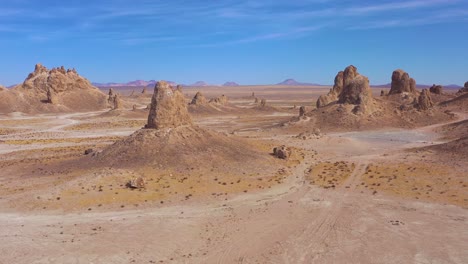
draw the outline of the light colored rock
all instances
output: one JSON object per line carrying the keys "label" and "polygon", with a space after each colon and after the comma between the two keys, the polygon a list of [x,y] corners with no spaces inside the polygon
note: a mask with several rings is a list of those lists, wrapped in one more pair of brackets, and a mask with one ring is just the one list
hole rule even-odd
{"label": "light colored rock", "polygon": [[163,81],[160,81],[156,83],[148,117],[148,122],[145,127],[151,129],[174,128],[179,126],[192,125],[192,122],[187,109],[187,105],[184,96],[180,90],[173,90],[167,82]]}

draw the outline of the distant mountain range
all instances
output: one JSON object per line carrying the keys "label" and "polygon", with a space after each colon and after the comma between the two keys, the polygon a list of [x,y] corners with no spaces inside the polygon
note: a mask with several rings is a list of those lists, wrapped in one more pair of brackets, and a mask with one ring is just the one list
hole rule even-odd
{"label": "distant mountain range", "polygon": [[[459,89],[463,87],[455,84],[451,84],[449,85],[441,85],[446,89]],[[378,88],[389,88],[391,87],[391,83],[386,83],[388,84],[376,85],[371,85],[371,87]],[[431,87],[433,85],[421,84],[416,84],[416,88],[419,89],[426,89]]]}
{"label": "distant mountain range", "polygon": [[235,82],[227,82],[223,84],[223,86],[228,87],[240,86],[239,85],[239,84]]}
{"label": "distant mountain range", "polygon": [[[113,82],[105,83],[91,83],[97,87],[140,87],[144,86],[149,87],[154,87],[157,81],[155,80],[143,81],[145,80],[137,80],[124,83],[117,83]],[[282,82],[276,84],[276,85],[289,86],[329,86],[315,83],[305,83],[299,82],[293,79],[287,79]],[[195,87],[218,86],[210,84],[204,81],[198,81],[194,83],[189,85],[183,85],[181,86]],[[458,89],[462,88],[462,86],[454,84],[444,85],[442,86],[446,89]],[[240,86],[238,83],[231,81],[222,84],[223,87],[233,87]],[[378,88],[390,88],[392,83],[386,83],[388,84],[374,85],[371,84],[371,87]],[[416,88],[420,89],[429,88],[433,85],[417,84]],[[167,81],[171,86],[175,86],[178,84],[172,81]],[[14,85],[7,87],[8,89],[16,85]]]}
{"label": "distant mountain range", "polygon": [[312,83],[305,83],[297,82],[296,80],[292,79],[287,79],[282,82],[275,84],[278,85],[296,86],[320,86],[320,84]]}

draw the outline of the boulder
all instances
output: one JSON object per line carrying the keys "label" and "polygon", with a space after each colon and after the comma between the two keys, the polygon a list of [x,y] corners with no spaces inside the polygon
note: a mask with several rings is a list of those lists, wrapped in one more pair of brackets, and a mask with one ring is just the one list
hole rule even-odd
{"label": "boulder", "polygon": [[431,86],[429,90],[431,93],[438,94],[440,94],[438,95],[442,94],[443,90],[443,86],[439,85],[437,85],[433,84],[432,88]]}
{"label": "boulder", "polygon": [[428,89],[423,89],[419,96],[417,101],[415,103],[415,107],[419,110],[424,111],[429,109],[432,108],[433,104],[432,100],[429,93]]}
{"label": "boulder", "polygon": [[201,92],[197,92],[190,103],[190,105],[205,105],[207,103],[207,99],[205,98]]}
{"label": "boulder", "polygon": [[273,152],[274,156],[281,159],[286,159],[286,161],[290,157],[292,152],[291,149],[283,145],[284,146],[276,147],[273,150]]}
{"label": "boulder", "polygon": [[392,94],[397,94],[406,92],[411,93],[415,93],[416,91],[416,81],[412,78],[410,78],[409,74],[403,70],[399,69],[397,69],[392,73],[392,77],[391,88],[389,92],[390,96]]}
{"label": "boulder", "polygon": [[192,125],[192,121],[189,115],[185,98],[180,89],[173,90],[167,82],[163,81],[160,81],[155,84],[154,93],[152,97],[150,109],[148,117],[148,122],[144,127],[148,129],[154,129],[173,128],[186,125]]}
{"label": "boulder", "polygon": [[133,189],[142,189],[146,187],[146,181],[141,177],[137,177],[135,178],[134,178],[127,183],[127,187]]}

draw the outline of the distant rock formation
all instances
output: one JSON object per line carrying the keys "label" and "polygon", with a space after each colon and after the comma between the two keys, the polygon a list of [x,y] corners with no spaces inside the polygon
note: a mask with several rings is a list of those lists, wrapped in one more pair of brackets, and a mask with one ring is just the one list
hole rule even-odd
{"label": "distant rock formation", "polygon": [[185,97],[179,89],[173,90],[167,82],[163,81],[158,81],[155,86],[148,117],[148,122],[144,127],[148,129],[154,129],[173,128],[186,125],[192,125],[192,122],[188,112]]}
{"label": "distant rock formation", "polygon": [[121,109],[122,107],[122,99],[121,101],[120,96],[119,94],[115,94],[113,97],[113,108],[114,110]]}
{"label": "distant rock formation", "polygon": [[235,87],[240,85],[235,82],[227,82],[223,84],[223,86],[228,87]]}
{"label": "distant rock formation", "polygon": [[428,89],[423,89],[417,100],[416,107],[419,110],[424,111],[429,109],[432,108],[433,104],[432,100],[429,93]]}
{"label": "distant rock formation", "polygon": [[439,85],[437,85],[433,84],[432,87],[431,86],[429,90],[431,93],[438,94],[440,94],[438,95],[442,94],[443,90],[443,86]]}
{"label": "distant rock formation", "polygon": [[226,105],[228,102],[228,97],[223,94],[224,95],[220,95],[222,96],[216,98],[210,99],[209,103],[213,103],[221,105]]}
{"label": "distant rock formation", "polygon": [[385,90],[381,90],[380,96],[386,96],[388,94]]}
{"label": "distant rock formation", "polygon": [[464,88],[461,88],[457,93],[457,94],[461,94],[462,93],[468,92],[468,80],[466,83],[465,81]]}
{"label": "distant rock formation", "polygon": [[341,71],[336,75],[333,87],[327,95],[320,96],[316,103],[317,109],[336,101],[340,104],[351,104],[356,106],[353,112],[360,113],[368,111],[372,100],[372,93],[370,87],[368,78],[359,74],[356,67],[350,64],[344,71]]}
{"label": "distant rock formation", "polygon": [[197,92],[190,103],[190,105],[203,105],[207,104],[207,100],[203,95],[201,92]]}
{"label": "distant rock formation", "polygon": [[261,99],[260,103],[260,107],[265,107],[267,103],[267,100],[265,99]]}
{"label": "distant rock formation", "polygon": [[140,92],[144,95],[147,94],[147,89],[145,86],[142,90],[142,92]]}
{"label": "distant rock formation", "polygon": [[412,78],[410,78],[409,74],[403,70],[399,69],[398,69],[393,72],[392,77],[391,88],[389,92],[390,96],[392,94],[398,94],[406,92],[409,93],[416,93],[416,81]]}
{"label": "distant rock formation", "polygon": [[299,109],[299,117],[304,117],[306,113],[306,108],[305,106],[301,106]]}
{"label": "distant rock formation", "polygon": [[66,70],[63,66],[49,70],[44,66],[39,63],[35,65],[34,71],[29,74],[22,84],[17,85],[11,89],[6,90],[8,99],[0,103],[0,111],[6,113],[15,111],[28,113],[82,111],[92,111],[106,108],[106,96],[99,89],[95,87],[85,78],[79,75],[75,69],[70,69]]}
{"label": "distant rock formation", "polygon": [[107,98],[109,105],[113,106],[115,94],[114,90],[111,87],[108,92],[108,100]]}

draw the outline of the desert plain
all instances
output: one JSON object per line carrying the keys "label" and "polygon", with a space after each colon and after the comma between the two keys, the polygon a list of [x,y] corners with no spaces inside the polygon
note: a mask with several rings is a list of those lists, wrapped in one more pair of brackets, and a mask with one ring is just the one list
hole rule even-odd
{"label": "desert plain", "polygon": [[[0,263],[468,263],[468,89],[424,92],[412,85],[396,92],[398,75],[391,87],[368,87],[368,80],[350,66],[335,79],[335,86],[237,86],[171,87],[163,81],[152,87],[117,87],[92,90],[93,106],[80,102],[88,97],[71,93],[75,84],[60,90],[64,82],[52,83],[54,77],[47,79],[49,88],[43,89],[31,78],[33,85],[10,89],[12,93],[25,89],[42,101],[21,101],[7,91],[0,91],[0,95],[17,104],[17,109],[0,104],[0,182]],[[74,71],[56,73],[37,66],[34,75],[74,74]],[[283,150],[280,155],[272,153],[274,148]]]}

